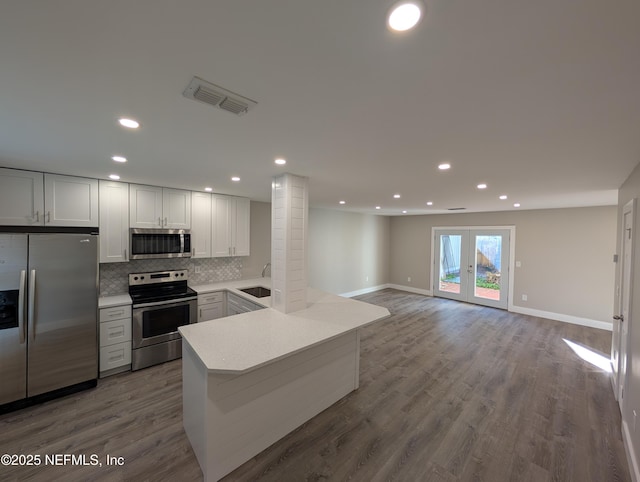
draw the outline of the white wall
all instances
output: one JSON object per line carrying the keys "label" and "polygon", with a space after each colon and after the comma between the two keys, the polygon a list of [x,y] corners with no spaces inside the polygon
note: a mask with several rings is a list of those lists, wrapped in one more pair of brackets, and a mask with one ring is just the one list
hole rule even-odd
{"label": "white wall", "polygon": [[[386,284],[389,278],[389,229],[390,221],[388,217],[318,209],[309,209],[308,251],[308,285],[338,295]],[[251,201],[251,255],[243,259],[243,278],[259,277],[265,263],[270,261],[271,233],[271,204]]]}
{"label": "white wall", "polygon": [[309,219],[309,256],[308,260],[309,276],[309,285],[333,293],[342,294],[386,284],[389,278],[389,231],[390,221],[388,217],[319,209],[311,209]]}
{"label": "white wall", "polygon": [[[515,268],[513,304],[525,310],[534,310],[610,324],[613,311],[614,255],[616,248],[616,206],[541,210],[393,217],[391,222],[390,283],[428,291],[431,287],[431,228],[440,226],[516,226],[515,259],[521,262],[522,268]],[[527,294],[528,301],[522,301],[522,294]]]}

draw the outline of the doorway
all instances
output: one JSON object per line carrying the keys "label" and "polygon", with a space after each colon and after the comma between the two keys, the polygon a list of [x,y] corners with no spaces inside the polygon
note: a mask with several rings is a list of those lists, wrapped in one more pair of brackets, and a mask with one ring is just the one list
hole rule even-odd
{"label": "doorway", "polygon": [[434,267],[433,292],[435,296],[504,309],[508,308],[509,286],[509,270],[511,255],[511,228],[434,228]]}
{"label": "doorway", "polygon": [[614,393],[622,412],[623,409],[627,370],[627,358],[629,330],[629,324],[631,320],[630,305],[633,258],[634,212],[635,214],[635,198],[623,207],[622,219],[621,246],[622,250],[621,257],[622,262],[619,274],[619,302],[618,313],[614,318],[614,324],[612,338],[612,345],[611,362],[613,373],[612,382],[614,386]]}

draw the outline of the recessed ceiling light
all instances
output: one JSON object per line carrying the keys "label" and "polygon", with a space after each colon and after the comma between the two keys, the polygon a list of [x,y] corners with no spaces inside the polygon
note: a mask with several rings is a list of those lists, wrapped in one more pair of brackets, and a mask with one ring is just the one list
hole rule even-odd
{"label": "recessed ceiling light", "polygon": [[430,201],[426,203],[428,206],[432,206],[433,204],[434,203]]}
{"label": "recessed ceiling light", "polygon": [[376,210],[380,210],[381,208],[381,206],[376,206],[375,208]]}
{"label": "recessed ceiling light", "polygon": [[231,180],[235,182],[239,182],[240,181],[240,177],[234,176],[235,177],[231,177]]}
{"label": "recessed ceiling light", "polygon": [[405,214],[408,212],[405,210],[403,210],[402,213]]}
{"label": "recessed ceiling light", "polygon": [[448,163],[442,163],[438,165],[438,169],[442,170],[446,170],[450,169],[451,165]]}
{"label": "recessed ceiling light", "polygon": [[122,156],[119,156],[115,155],[117,156],[112,156],[111,159],[116,162],[123,163],[127,162],[127,158]]}
{"label": "recessed ceiling light", "polygon": [[205,187],[204,190],[208,192],[212,192],[213,190],[213,188],[209,187]]}
{"label": "recessed ceiling light", "polygon": [[117,121],[124,127],[134,129],[138,128],[140,126],[139,122],[133,119],[127,118],[121,118]]}
{"label": "recessed ceiling light", "polygon": [[499,198],[501,200],[505,200],[509,197],[506,195],[500,195]]}
{"label": "recessed ceiling light", "polygon": [[113,180],[119,180],[120,178],[120,176],[116,174],[113,174],[109,175],[109,178]]}
{"label": "recessed ceiling light", "polygon": [[286,164],[286,160],[281,158],[277,158],[279,159],[275,159],[275,164],[280,165],[284,165]]}
{"label": "recessed ceiling light", "polygon": [[521,206],[520,203],[514,203],[514,205],[512,206],[516,207],[516,208]]}
{"label": "recessed ceiling light", "polygon": [[422,16],[422,5],[415,1],[402,1],[395,4],[390,11],[387,21],[389,28],[395,31],[405,31],[414,27],[420,20]]}
{"label": "recessed ceiling light", "polygon": [[340,203],[339,204],[343,205],[347,203],[343,200],[342,200],[338,202]]}
{"label": "recessed ceiling light", "polygon": [[399,194],[395,194],[392,196],[396,199],[398,199],[402,196]]}
{"label": "recessed ceiling light", "polygon": [[485,189],[487,188],[487,184],[481,183],[482,184],[478,184],[477,187],[479,189]]}

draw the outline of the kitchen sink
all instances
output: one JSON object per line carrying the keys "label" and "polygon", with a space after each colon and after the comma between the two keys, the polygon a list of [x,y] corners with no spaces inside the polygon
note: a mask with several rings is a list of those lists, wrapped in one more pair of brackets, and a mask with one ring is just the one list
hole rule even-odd
{"label": "kitchen sink", "polygon": [[271,290],[267,288],[260,286],[255,286],[257,287],[252,287],[240,289],[240,291],[244,292],[250,295],[258,298],[267,297],[271,295]]}

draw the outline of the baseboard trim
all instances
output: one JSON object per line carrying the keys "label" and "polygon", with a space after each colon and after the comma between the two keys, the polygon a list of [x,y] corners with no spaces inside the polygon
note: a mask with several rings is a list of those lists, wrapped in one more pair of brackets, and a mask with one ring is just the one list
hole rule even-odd
{"label": "baseboard trim", "polygon": [[613,325],[607,322],[557,313],[534,309],[526,308],[513,305],[509,307],[509,311],[511,312],[533,316],[584,326],[601,329],[608,331],[612,331]]}
{"label": "baseboard trim", "polygon": [[387,287],[390,288],[413,293],[417,294],[421,294],[427,296],[433,296],[433,295],[432,291],[408,286],[393,284],[388,284]]}
{"label": "baseboard trim", "polygon": [[[507,310],[511,312],[548,319],[584,326],[600,329],[608,331],[612,331],[613,327],[612,323],[569,315],[522,307],[520,306],[510,305]],[[349,298],[377,291],[388,288],[429,296],[433,296],[433,291],[397,284],[388,283],[340,294],[341,296]]]}
{"label": "baseboard trim", "polygon": [[339,296],[349,298],[365,294],[370,293],[384,289],[389,287],[388,283],[387,284],[379,285],[365,288],[353,291],[340,294]]}
{"label": "baseboard trim", "polygon": [[637,459],[636,460],[635,452],[630,434],[629,428],[627,423],[623,419],[622,423],[622,427],[623,443],[627,457],[629,469],[633,482],[638,482],[640,479],[640,472]]}

